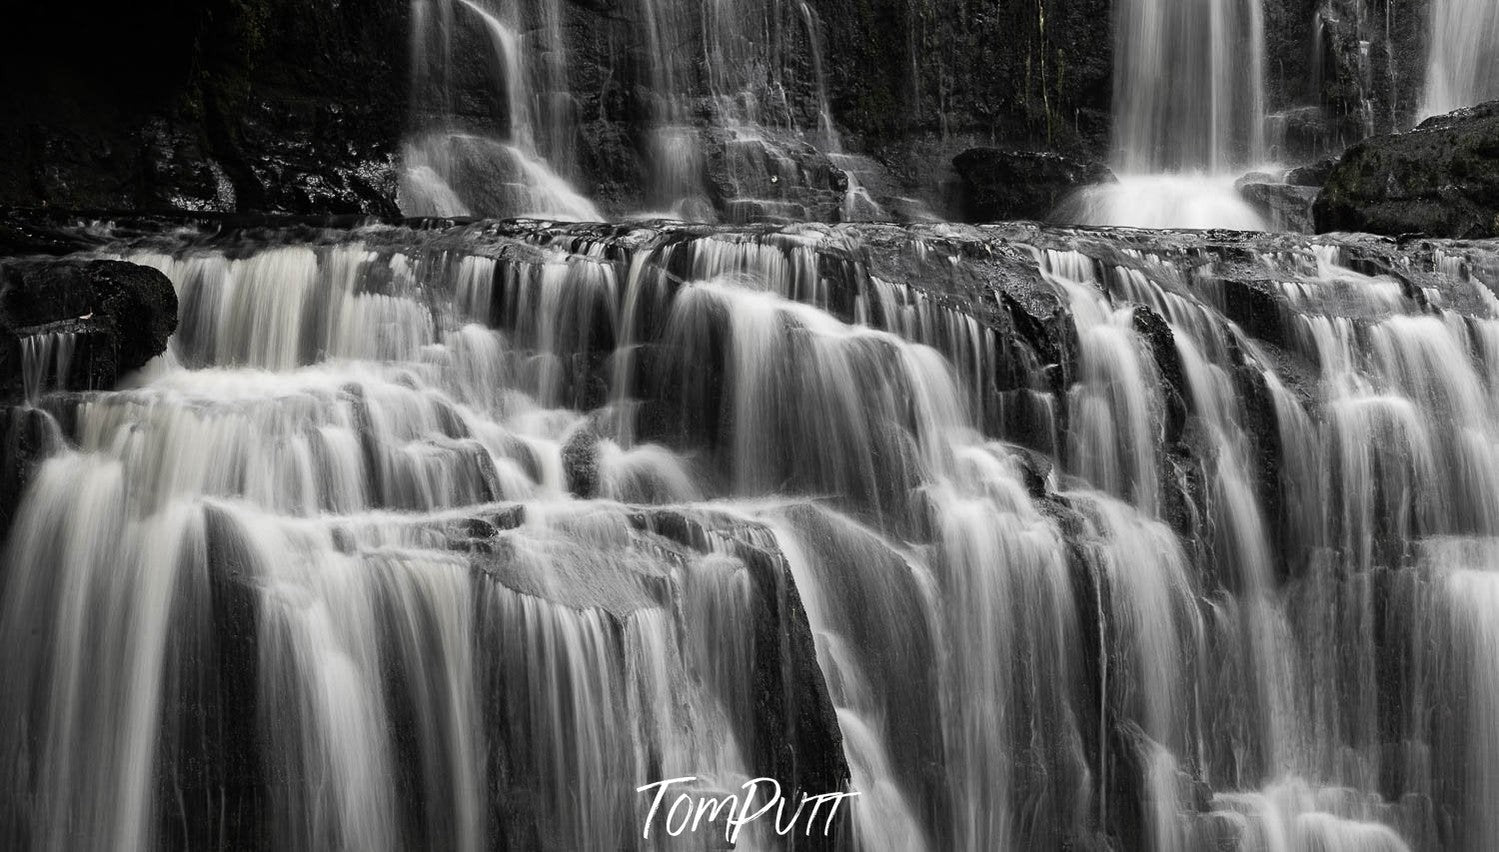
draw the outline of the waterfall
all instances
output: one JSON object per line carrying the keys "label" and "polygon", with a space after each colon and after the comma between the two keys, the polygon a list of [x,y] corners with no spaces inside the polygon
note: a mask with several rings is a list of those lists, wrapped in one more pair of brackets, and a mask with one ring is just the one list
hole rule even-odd
{"label": "waterfall", "polygon": [[76,332],[56,331],[46,331],[27,335],[21,339],[23,394],[27,403],[35,404],[49,387],[63,387],[67,385],[77,339]]}
{"label": "waterfall", "polygon": [[1205,0],[1183,4],[1169,0],[1129,0],[1117,6],[1115,26],[1115,130],[1120,168],[1129,174],[1200,169],[1218,173],[1235,165],[1258,162],[1264,152],[1264,27],[1261,0]]}
{"label": "waterfall", "polygon": [[[571,96],[557,0],[538,6],[544,43],[534,48],[518,29],[524,19],[519,4],[509,2],[505,20],[474,0],[413,0],[413,101],[421,113],[404,148],[400,203],[406,215],[532,215],[569,220],[597,220],[602,218],[592,203],[573,189],[563,175],[571,172],[577,119]],[[454,54],[454,41],[467,25],[483,30],[490,45],[492,70],[508,125],[505,142],[461,127],[465,117],[456,113],[462,57]],[[531,54],[539,52],[544,56],[538,67]]]}
{"label": "waterfall", "polygon": [[1265,230],[1260,217],[1239,196],[1233,185],[1234,170],[1261,164],[1265,155],[1266,103],[1265,99],[1264,14],[1261,0],[1127,0],[1114,6],[1114,167],[1120,177],[1119,183],[1090,189],[1056,213],[1056,218],[1090,224],[1165,228],[1178,227]]}
{"label": "waterfall", "polygon": [[[795,219],[808,218],[787,193],[807,183],[785,143],[799,136],[786,86],[788,37],[785,30],[793,21],[774,0],[684,2],[680,0],[639,0],[648,49],[646,65],[655,106],[652,159],[656,204],[667,205],[677,217],[710,221],[718,218],[707,196],[709,158],[721,161],[713,170],[721,174],[730,197],[720,200],[732,220],[764,215]],[[809,35],[815,46],[821,34]]]}
{"label": "waterfall", "polygon": [[1438,115],[1499,97],[1499,8],[1487,0],[1435,0],[1431,3],[1425,94],[1421,110],[1422,116]]}
{"label": "waterfall", "polygon": [[646,78],[650,84],[652,116],[651,161],[652,173],[651,202],[683,219],[709,221],[713,216],[705,185],[703,154],[693,121],[691,92],[696,81],[693,60],[695,56],[691,6],[684,6],[677,0],[640,0],[639,14],[645,45]]}
{"label": "waterfall", "polygon": [[[1493,848],[1499,648],[1492,622],[1499,502],[1499,256],[1487,243],[1081,232],[1035,226],[591,226],[487,222],[451,227],[226,233],[92,229],[107,252],[164,271],[178,291],[181,321],[166,353],[116,391],[69,392],[29,379],[26,411],[58,436],[30,476],[0,562],[0,839],[32,849],[138,849],[263,844],[287,849],[723,848],[723,818],[648,815],[647,785],[676,778],[690,800],[717,801],[763,775],[807,793],[859,792],[815,847],[875,850],[1087,847],[1388,850]],[[768,820],[738,836],[741,848],[789,848]],[[35,341],[28,376],[59,367]]]}
{"label": "waterfall", "polygon": [[[623,68],[608,68],[602,98],[617,84],[639,100],[650,131],[638,150],[644,210],[628,210],[634,217],[708,221],[868,220],[889,218],[868,187],[881,168],[868,158],[844,153],[830,106],[823,57],[823,20],[808,2],[636,0],[608,35],[639,45]],[[573,80],[591,72],[570,67],[568,5],[562,0],[413,0],[413,118],[405,147],[399,200],[406,215],[529,215],[562,220],[599,220],[597,207],[568,182],[578,173],[581,115]],[[487,80],[493,104],[475,103]]]}

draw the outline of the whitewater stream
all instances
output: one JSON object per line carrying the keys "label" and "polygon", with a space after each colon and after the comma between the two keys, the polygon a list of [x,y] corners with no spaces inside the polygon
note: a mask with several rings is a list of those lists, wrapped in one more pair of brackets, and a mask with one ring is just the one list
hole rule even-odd
{"label": "whitewater stream", "polygon": [[181,321],[167,351],[115,392],[53,392],[43,378],[70,342],[37,340],[28,350],[32,403],[13,415],[50,437],[6,539],[0,597],[0,841],[14,849],[724,849],[722,829],[644,836],[648,783],[691,776],[694,795],[719,795],[763,775],[811,792],[859,791],[827,835],[780,837],[769,824],[744,830],[738,848],[945,849],[1104,848],[1290,850],[1494,849],[1499,843],[1499,623],[1499,250],[1488,244],[931,225],[725,229],[678,225],[570,226],[521,222],[338,229],[93,231],[94,252],[161,269],[177,289]]}

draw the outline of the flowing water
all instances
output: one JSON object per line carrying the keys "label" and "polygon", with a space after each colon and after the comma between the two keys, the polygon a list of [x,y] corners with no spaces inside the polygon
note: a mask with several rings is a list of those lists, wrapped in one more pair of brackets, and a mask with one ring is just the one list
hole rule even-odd
{"label": "flowing water", "polygon": [[1257,161],[1264,154],[1264,21],[1260,0],[1203,0],[1191,4],[1166,0],[1126,0],[1116,11],[1115,40],[1115,131],[1119,165],[1126,173],[1150,173],[1199,169],[1220,172],[1240,163]]}
{"label": "flowing water", "polygon": [[1235,175],[1264,161],[1266,152],[1265,45],[1263,0],[1127,0],[1114,6],[1114,152],[1111,165],[1121,181],[1089,188],[1059,209],[1053,218],[1059,221],[1154,228],[1225,228],[1267,230],[1259,215],[1241,198],[1233,185]]}
{"label": "flowing water", "polygon": [[[689,776],[692,795],[725,795],[764,775],[807,792],[858,791],[830,834],[797,842],[838,849],[1101,848],[1291,850],[1491,849],[1499,840],[1491,805],[1499,780],[1499,560],[1499,253],[1492,245],[1199,237],[1008,228],[808,226],[772,231],[483,223],[469,227],[107,238],[102,251],[163,270],[179,292],[181,323],[168,351],[119,391],[74,393],[28,378],[28,402],[61,439],[32,475],[5,543],[0,596],[0,838],[12,848],[723,849],[722,827],[645,837],[649,783]],[[738,837],[740,849],[788,845],[767,821]],[[62,341],[29,343],[28,376],[43,376]]]}
{"label": "flowing water", "polygon": [[1464,107],[1499,98],[1499,6],[1489,0],[1433,0],[1430,7],[1430,25],[1425,96],[1421,112],[1423,116],[1439,115]]}
{"label": "flowing water", "polygon": [[[567,77],[566,48],[562,37],[560,0],[537,4],[507,0],[502,10],[491,11],[486,0],[413,0],[412,98],[419,110],[403,152],[399,206],[411,216],[539,215],[566,220],[599,220],[599,212],[589,200],[574,189],[564,176],[574,171],[574,142],[578,118]],[[494,83],[494,98],[506,119],[503,140],[477,126],[459,110],[461,69],[474,65],[483,66]],[[481,31],[490,51],[476,62],[457,47],[463,34]],[[534,29],[522,36],[534,16]]]}
{"label": "flowing water", "polygon": [[[570,61],[570,42],[585,37],[567,29],[569,11],[564,0],[413,0],[413,119],[402,159],[401,208],[406,215],[533,215],[562,220],[600,220],[599,209],[573,182],[583,142],[581,92],[600,73],[607,79],[602,98],[625,98],[640,115],[640,209],[615,209],[613,214],[701,221],[869,220],[890,218],[865,185],[879,169],[871,159],[844,153],[829,107],[823,57],[824,23],[809,3],[780,0],[631,0],[597,37],[620,41],[619,57],[608,56],[603,67],[575,67]],[[633,177],[611,162],[599,180],[629,185]]]}
{"label": "flowing water", "polygon": [[[654,108],[652,163],[655,203],[686,219],[712,220],[704,164],[710,159],[721,160],[721,205],[728,220],[882,219],[888,216],[860,185],[857,175],[863,164],[844,154],[828,103],[822,51],[823,22],[808,3],[783,0],[640,0],[639,23],[648,49],[642,53]],[[828,192],[829,172],[841,172],[846,186],[840,199]]]}
{"label": "flowing water", "polygon": [[26,335],[21,340],[23,395],[26,402],[33,405],[38,401],[44,391],[67,386],[77,339],[76,332],[58,331],[46,331]]}
{"label": "flowing water", "polygon": [[1107,226],[1120,226],[1165,229],[1169,228],[1257,230],[1269,230],[1263,217],[1238,193],[1233,174],[1211,174],[1198,172],[1185,174],[1123,174],[1116,183],[1090,186],[1063,202],[1050,218],[1055,221]]}
{"label": "flowing water", "polygon": [[[1499,247],[1484,243],[988,227],[588,225],[601,211],[573,182],[585,157],[565,0],[414,0],[411,116],[399,201],[412,215],[532,215],[550,220],[237,231],[85,228],[93,253],[158,268],[177,289],[180,322],[166,352],[114,391],[89,390],[97,345],[66,324],[33,328],[19,340],[21,384],[0,460],[26,483],[0,536],[0,847],[39,849],[808,849],[865,850],[1119,849],[1344,852],[1499,849]],[[636,0],[619,4],[627,57],[617,67],[650,119],[641,143],[648,208],[687,220],[884,219],[859,156],[843,151],[826,91],[822,17],[798,0]],[[1075,197],[1059,216],[1094,224],[1261,230],[1230,176],[1264,157],[1264,20],[1259,0],[1131,0],[1116,6],[1115,185]],[[1436,0],[1427,109],[1437,111],[1494,96],[1493,3]],[[858,793],[826,822],[767,819],[735,833],[715,806],[770,777],[791,796]],[[685,823],[644,792],[666,780],[698,804]]]}

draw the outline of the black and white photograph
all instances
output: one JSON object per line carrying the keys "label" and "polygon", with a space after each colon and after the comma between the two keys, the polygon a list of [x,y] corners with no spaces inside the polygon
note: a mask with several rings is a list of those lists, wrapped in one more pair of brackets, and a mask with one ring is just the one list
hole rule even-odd
{"label": "black and white photograph", "polygon": [[1499,852],[1499,0],[17,0],[0,25],[0,852]]}

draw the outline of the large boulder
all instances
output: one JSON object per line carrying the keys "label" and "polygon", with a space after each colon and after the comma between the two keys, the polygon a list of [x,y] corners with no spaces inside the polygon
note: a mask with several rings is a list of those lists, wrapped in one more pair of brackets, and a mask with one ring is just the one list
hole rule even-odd
{"label": "large boulder", "polygon": [[1330,174],[1314,206],[1316,231],[1363,231],[1390,235],[1417,233],[1454,238],[1481,238],[1499,235],[1499,100],[1427,120],[1410,133],[1370,138],[1350,148]]}
{"label": "large boulder", "polygon": [[1312,232],[1311,207],[1319,191],[1314,187],[1300,186],[1286,182],[1242,180],[1236,183],[1236,188],[1241,197],[1267,222],[1272,230],[1303,233]]}
{"label": "large boulder", "polygon": [[1291,169],[1285,174],[1285,183],[1295,186],[1318,188],[1322,187],[1338,164],[1339,157],[1329,157],[1318,161]]}
{"label": "large boulder", "polygon": [[1102,163],[1092,160],[1075,158],[1051,152],[1010,151],[992,148],[973,148],[954,157],[953,165],[961,181],[959,208],[965,221],[976,222],[1022,220],[1043,220],[1066,198],[1085,186],[1116,182],[1114,175]]}
{"label": "large boulder", "polygon": [[1265,116],[1272,156],[1280,160],[1297,162],[1324,157],[1329,151],[1340,150],[1346,143],[1339,144],[1342,127],[1347,122],[1330,119],[1321,105],[1291,107]]}
{"label": "large boulder", "polygon": [[177,323],[177,298],[172,283],[158,270],[121,261],[48,260],[16,260],[0,265],[0,403],[14,403],[25,399],[27,350],[40,371],[32,380],[51,388],[79,390],[109,388],[122,375],[138,368],[163,351]]}

